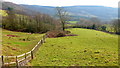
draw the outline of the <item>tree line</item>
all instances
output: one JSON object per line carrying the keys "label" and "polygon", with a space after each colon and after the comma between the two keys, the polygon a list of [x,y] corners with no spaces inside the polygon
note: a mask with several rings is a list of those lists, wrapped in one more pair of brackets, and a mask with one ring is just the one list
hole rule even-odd
{"label": "tree line", "polygon": [[[14,31],[28,32],[33,33],[42,33],[52,30],[61,30],[65,31],[65,28],[68,28],[64,25],[66,25],[68,20],[70,20],[70,18],[68,12],[66,11],[61,7],[56,7],[56,13],[58,14],[56,14],[58,17],[58,19],[52,17],[46,14],[36,13],[35,13],[31,15],[29,15],[26,13],[19,14],[15,13],[14,9],[9,7],[7,10],[7,16],[3,17],[2,22],[2,28]],[[86,19],[80,18],[80,21],[75,24],[69,28],[81,28],[92,29],[97,30],[110,32],[107,30],[107,26],[102,23],[100,19],[96,18]],[[116,19],[111,21],[112,23],[110,29],[111,27],[114,31],[114,33],[119,34],[120,34],[120,19]]]}
{"label": "tree line", "polygon": [[[66,27],[69,28],[81,28],[90,29],[102,31],[111,33],[120,34],[120,19],[114,19],[110,21],[107,23],[104,22],[97,18],[85,19],[81,18],[80,21],[79,21],[75,24],[71,26]],[[109,31],[108,29],[109,27]],[[107,26],[108,25],[110,26]]]}
{"label": "tree line", "polygon": [[105,26],[100,22],[102,21],[96,18],[86,19],[81,18],[79,22],[78,22],[72,27],[75,28],[82,28],[91,29],[103,31],[106,31],[106,26]]}
{"label": "tree line", "polygon": [[50,30],[56,29],[57,27],[56,26],[57,24],[55,23],[59,23],[59,21],[46,14],[37,13],[35,14],[34,12],[34,15],[25,15],[25,13],[21,15],[22,14],[16,14],[14,11],[14,9],[9,7],[7,11],[7,16],[3,17],[2,22],[2,28],[7,29],[13,31],[29,32],[32,33],[42,33],[46,32]]}

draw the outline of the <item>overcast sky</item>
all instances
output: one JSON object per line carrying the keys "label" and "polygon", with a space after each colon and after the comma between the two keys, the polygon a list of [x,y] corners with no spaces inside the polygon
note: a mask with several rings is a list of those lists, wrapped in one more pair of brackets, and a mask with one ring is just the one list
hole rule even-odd
{"label": "overcast sky", "polygon": [[23,4],[36,5],[50,6],[67,6],[80,5],[94,5],[103,6],[114,7],[118,7],[118,3],[120,0],[4,0],[2,1],[7,1],[19,4]]}

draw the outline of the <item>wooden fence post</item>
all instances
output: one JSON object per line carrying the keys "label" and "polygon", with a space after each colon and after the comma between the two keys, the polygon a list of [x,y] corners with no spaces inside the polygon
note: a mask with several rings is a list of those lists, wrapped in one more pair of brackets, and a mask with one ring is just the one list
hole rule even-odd
{"label": "wooden fence post", "polygon": [[27,61],[26,57],[27,57],[25,52],[25,63]]}
{"label": "wooden fence post", "polygon": [[16,58],[16,67],[18,68],[18,64],[17,55]]}
{"label": "wooden fence post", "polygon": [[3,55],[1,56],[2,60],[2,66],[4,66],[4,59]]}
{"label": "wooden fence post", "polygon": [[7,55],[7,60],[9,66],[9,59]]}
{"label": "wooden fence post", "polygon": [[26,52],[25,54],[25,61],[26,59]]}
{"label": "wooden fence post", "polygon": [[33,59],[33,51],[31,51],[31,59]]}

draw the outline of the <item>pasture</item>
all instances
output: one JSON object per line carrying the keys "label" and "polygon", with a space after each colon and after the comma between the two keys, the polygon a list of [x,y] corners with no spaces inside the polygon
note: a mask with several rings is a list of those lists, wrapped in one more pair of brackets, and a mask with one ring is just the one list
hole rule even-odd
{"label": "pasture", "polygon": [[7,56],[8,54],[8,56],[19,55],[27,52],[31,50],[38,42],[42,37],[44,34],[34,34],[21,32],[7,31],[9,30],[2,29],[2,54]]}
{"label": "pasture", "polygon": [[75,24],[79,21],[67,21],[72,24]]}
{"label": "pasture", "polygon": [[99,31],[87,29],[77,28],[74,28],[70,29],[66,29],[72,32],[72,34],[76,34],[79,36],[70,36],[55,38],[47,38],[46,43],[43,44],[39,49],[34,58],[29,64],[29,65],[36,66],[117,66],[118,64],[118,35],[110,34]]}

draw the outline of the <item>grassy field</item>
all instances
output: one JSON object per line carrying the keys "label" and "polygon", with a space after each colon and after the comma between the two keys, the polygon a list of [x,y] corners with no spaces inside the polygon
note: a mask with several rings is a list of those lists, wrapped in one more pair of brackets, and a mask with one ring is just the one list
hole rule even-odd
{"label": "grassy field", "polygon": [[0,15],[2,16],[6,16],[7,14],[5,10],[0,10]]}
{"label": "grassy field", "polygon": [[15,55],[19,55],[25,53],[29,51],[36,45],[38,41],[42,38],[43,34],[33,34],[20,32],[16,32],[5,30],[3,28],[2,33],[2,54],[5,55],[9,55],[10,56]]}
{"label": "grassy field", "polygon": [[72,24],[75,24],[79,21],[67,21]]}
{"label": "grassy field", "polygon": [[118,65],[118,35],[115,35],[102,32],[93,30],[83,29],[79,28],[76,28],[72,29],[66,29],[72,32],[73,34],[77,34],[79,36],[70,36],[55,38],[47,38],[46,43],[41,46],[39,50],[36,54],[34,59],[29,63],[29,65],[36,66],[113,66]]}

